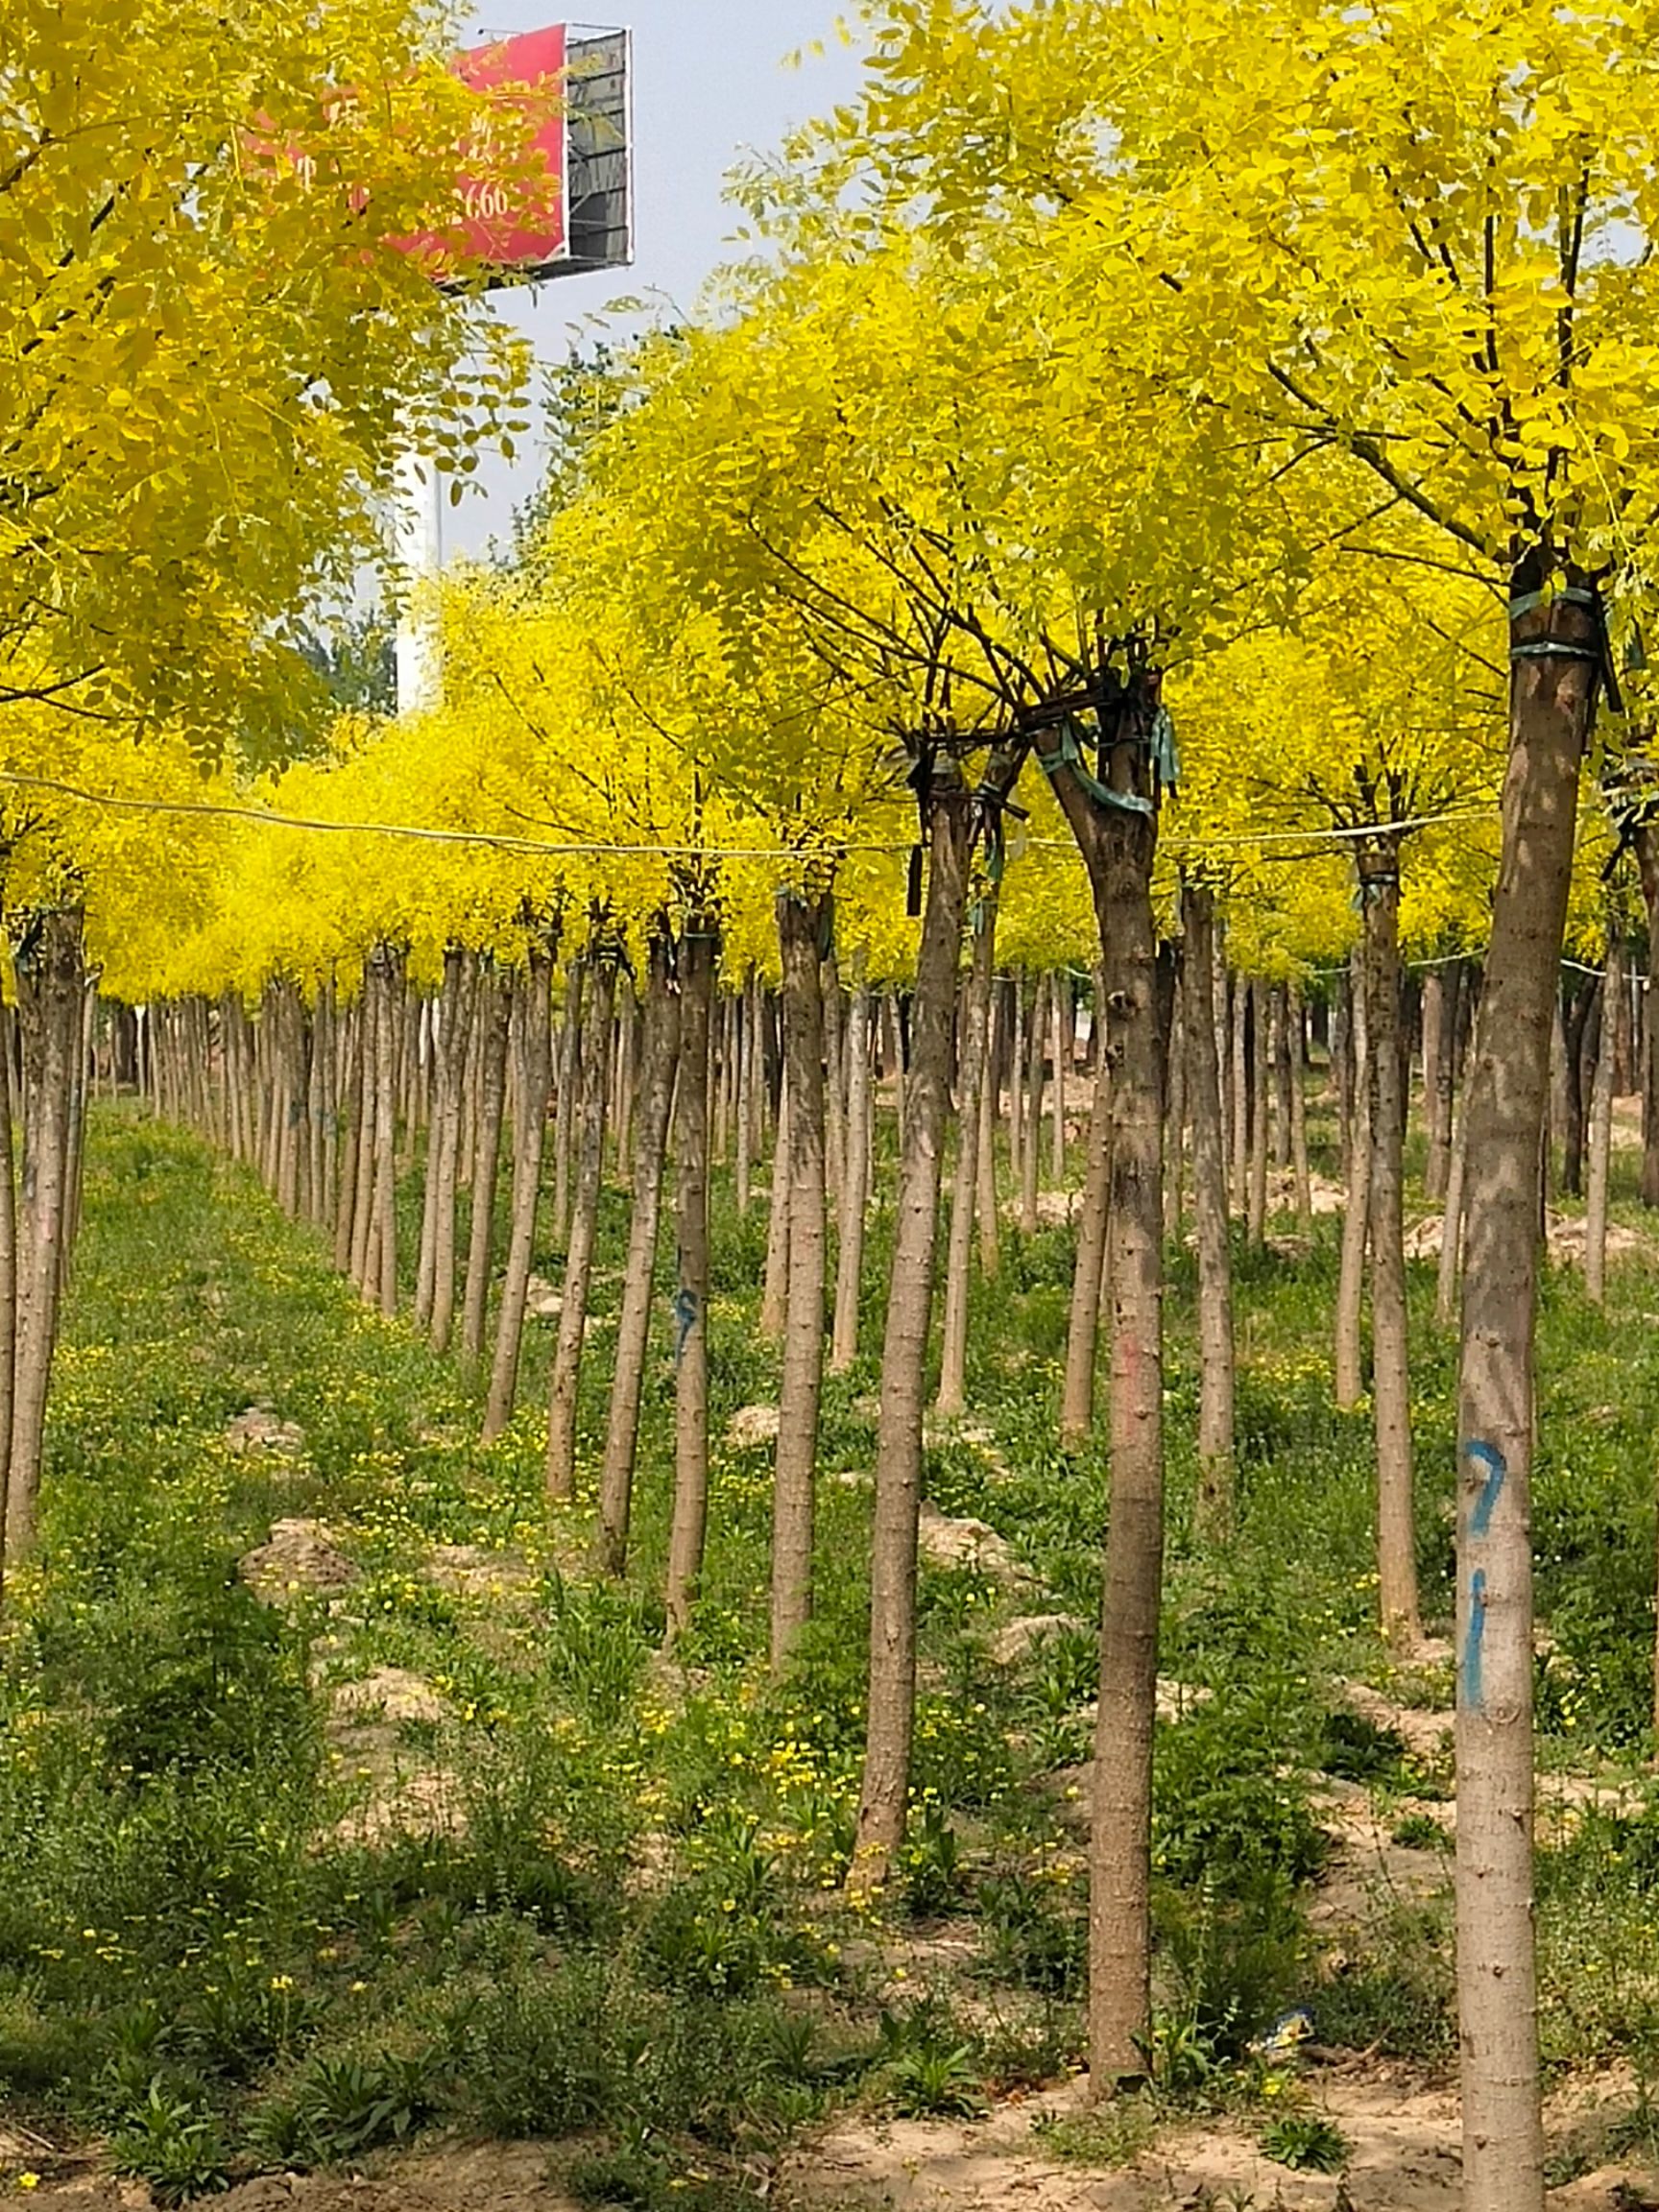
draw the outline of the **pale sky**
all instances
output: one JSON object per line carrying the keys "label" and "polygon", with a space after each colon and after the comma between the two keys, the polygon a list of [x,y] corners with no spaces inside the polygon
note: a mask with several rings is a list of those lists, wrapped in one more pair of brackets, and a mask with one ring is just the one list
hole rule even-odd
{"label": "pale sky", "polygon": [[[750,151],[771,151],[790,127],[845,100],[857,81],[857,61],[834,35],[839,0],[626,0],[615,14],[595,18],[599,28],[627,26],[634,32],[637,258],[632,272],[566,277],[499,299],[500,311],[530,335],[540,359],[563,360],[576,335],[615,298],[660,293],[681,311],[690,310],[703,280],[725,254],[725,242],[738,216],[722,199],[722,180],[733,163]],[[498,465],[487,468],[486,493],[444,514],[445,556],[478,549],[509,529],[512,508],[536,480],[534,460],[511,472]],[[519,32],[562,19],[556,0],[483,0],[476,13],[476,39]],[[805,54],[799,68],[784,67],[784,57],[822,41],[823,58]]]}

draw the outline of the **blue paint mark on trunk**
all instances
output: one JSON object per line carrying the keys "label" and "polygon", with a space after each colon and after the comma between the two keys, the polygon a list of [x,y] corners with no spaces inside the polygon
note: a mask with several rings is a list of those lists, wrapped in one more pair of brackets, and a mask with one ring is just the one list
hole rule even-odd
{"label": "blue paint mark on trunk", "polygon": [[1470,1530],[1473,1537],[1483,1538],[1488,1534],[1494,1510],[1508,1473],[1505,1457],[1495,1446],[1483,1441],[1473,1441],[1463,1447],[1465,1456],[1486,1470],[1486,1479],[1471,1517]]}
{"label": "blue paint mark on trunk", "polygon": [[1467,1709],[1477,1712],[1483,1711],[1483,1640],[1487,1607],[1485,1572],[1479,1569],[1473,1576],[1470,1589],[1470,1611],[1461,1667],[1462,1702]]}
{"label": "blue paint mark on trunk", "polygon": [[682,1361],[687,1340],[699,1318],[700,1303],[696,1293],[682,1286],[675,1299],[673,1308],[678,1329],[676,1351],[676,1365]]}

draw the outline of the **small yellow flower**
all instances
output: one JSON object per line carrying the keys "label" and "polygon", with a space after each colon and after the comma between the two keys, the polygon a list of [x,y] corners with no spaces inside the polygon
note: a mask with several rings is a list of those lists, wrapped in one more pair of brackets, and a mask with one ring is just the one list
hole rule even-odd
{"label": "small yellow flower", "polygon": [[39,2185],[40,2176],[36,2172],[29,2171],[17,2176],[17,2188],[27,2191],[34,2190]]}

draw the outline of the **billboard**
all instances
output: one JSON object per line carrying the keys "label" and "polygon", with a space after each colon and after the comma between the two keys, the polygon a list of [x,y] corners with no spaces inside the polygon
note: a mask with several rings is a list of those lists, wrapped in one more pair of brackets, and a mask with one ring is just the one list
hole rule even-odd
{"label": "billboard", "polygon": [[[627,266],[633,256],[630,37],[626,31],[578,29],[562,23],[463,51],[452,67],[470,87],[498,94],[506,108],[518,107],[528,127],[531,183],[492,180],[485,148],[475,175],[460,180],[464,210],[460,230],[469,261],[500,272],[492,281],[504,284]],[[524,146],[521,128],[514,132],[516,146]]]}

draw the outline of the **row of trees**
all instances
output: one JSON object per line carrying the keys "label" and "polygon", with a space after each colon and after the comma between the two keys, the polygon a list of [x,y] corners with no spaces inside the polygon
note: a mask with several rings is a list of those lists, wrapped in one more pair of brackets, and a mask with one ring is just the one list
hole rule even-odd
{"label": "row of trees", "polygon": [[[1337,1389],[1357,1397],[1360,1267],[1370,1254],[1382,1625],[1403,1645],[1417,1634],[1402,1227],[1402,950],[1478,957],[1479,1017],[1461,989],[1424,1021],[1447,1203],[1448,1295],[1464,1227],[1459,1501],[1458,1896],[1467,2193],[1472,2207],[1541,2202],[1531,1934],[1531,1593],[1527,1529],[1541,1159],[1553,1060],[1567,1127],[1591,1092],[1601,1162],[1619,1021],[1585,1085],[1586,1000],[1561,1021],[1563,943],[1618,979],[1625,917],[1601,859],[1621,841],[1649,856],[1643,777],[1613,743],[1616,830],[1582,785],[1599,704],[1633,708],[1648,590],[1654,125],[1644,84],[1608,65],[1647,50],[1650,11],[1610,0],[1541,16],[1518,0],[875,0],[864,96],[744,189],[765,250],[722,285],[708,318],[646,341],[580,390],[550,515],[513,572],[458,579],[446,607],[443,709],[407,724],[347,720],[329,757],[251,785],[182,741],[208,721],[247,722],[303,596],[303,586],[350,557],[391,452],[474,336],[474,310],[438,299],[395,249],[365,248],[356,162],[381,163],[414,220],[463,95],[433,92],[442,146],[410,122],[343,151],[331,224],[241,158],[240,118],[184,102],[173,160],[188,183],[158,204],[143,136],[84,135],[44,94],[9,187],[41,282],[12,303],[54,342],[16,415],[9,769],[31,810],[19,814],[8,898],[24,917],[82,911],[92,963],[125,1004],[155,1003],[147,1062],[173,1107],[258,1160],[371,1296],[397,1299],[396,1178],[426,1130],[416,1307],[438,1337],[490,1360],[486,1427],[510,1418],[553,1095],[553,1204],[565,1274],[546,1440],[549,1489],[579,1474],[574,1422],[593,1213],[612,1119],[637,1197],[629,1301],[602,1474],[606,1556],[623,1554],[652,1260],[673,1159],[678,1364],[677,1625],[693,1603],[707,1488],[708,1162],[723,1127],[739,1184],[773,1148],[770,1310],[781,1340],[773,1645],[784,1666],[808,1606],[828,1247],[834,1218],[843,1352],[860,1272],[877,1060],[902,1089],[876,1464],[870,1693],[854,1887],[881,1887],[903,1832],[915,1696],[916,1551],[933,1310],[953,1114],[958,1129],[939,1396],[961,1395],[963,1305],[979,1195],[1009,1100],[1022,1174],[1041,1174],[1041,1094],[1061,1101],[1069,996],[1026,988],[1017,1029],[998,973],[1082,969],[1100,1015],[1064,1422],[1093,1419],[1093,1338],[1103,1317],[1112,1505],[1104,1558],[1090,2018],[1094,2080],[1138,2072],[1150,2000],[1148,1837],[1163,1530],[1165,1240],[1188,1133],[1203,1288],[1205,1511],[1224,1527],[1231,1470],[1230,1193],[1261,1227],[1276,1069],[1292,1155],[1303,1012],[1288,995],[1358,949],[1336,1065],[1349,1104]],[[422,39],[400,14],[347,12],[355,43],[279,53],[301,139],[336,116],[321,86],[422,83]],[[456,1193],[492,1190],[512,1099],[512,1237],[489,1331],[488,1208],[471,1208],[463,1282]],[[114,714],[144,742],[61,736],[71,711]],[[195,468],[203,423],[170,398],[187,369],[224,469]],[[71,409],[81,363],[95,356],[110,404]],[[171,33],[133,0],[134,51],[162,54]],[[282,426],[293,496],[272,475],[265,424]],[[492,357],[479,397],[507,408],[510,370]],[[244,383],[211,351],[216,332],[249,360]]]}

